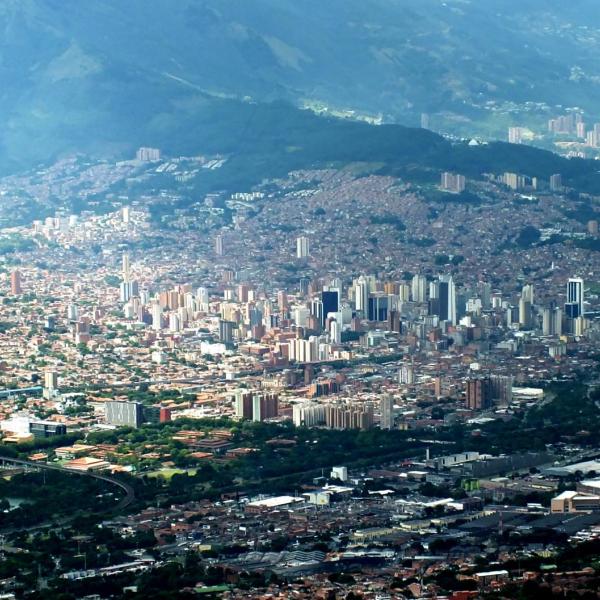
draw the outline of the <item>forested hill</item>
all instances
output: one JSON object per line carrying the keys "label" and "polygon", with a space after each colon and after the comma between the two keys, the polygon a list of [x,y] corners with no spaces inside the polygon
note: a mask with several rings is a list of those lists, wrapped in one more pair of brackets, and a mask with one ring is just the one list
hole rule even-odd
{"label": "forested hill", "polygon": [[251,98],[259,103],[285,99],[296,106],[308,102],[384,115],[388,121],[417,125],[420,112],[443,112],[456,116],[475,133],[484,106],[490,102],[519,111],[527,102],[579,107],[593,114],[600,91],[598,59],[600,16],[596,0],[565,2],[561,0],[327,0],[104,0],[3,0],[0,4],[0,171],[14,170],[77,151],[104,156],[123,156],[138,144],[175,145],[174,136],[184,130],[194,136],[198,148],[210,141],[204,124],[214,112],[215,98]]}

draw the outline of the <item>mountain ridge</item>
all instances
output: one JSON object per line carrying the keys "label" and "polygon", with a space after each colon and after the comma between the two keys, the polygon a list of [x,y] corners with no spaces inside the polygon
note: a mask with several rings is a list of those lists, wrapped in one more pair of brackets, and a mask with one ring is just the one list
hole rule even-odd
{"label": "mountain ridge", "polygon": [[332,0],[325,6],[315,0],[244,0],[180,0],[177,4],[164,0],[118,2],[114,0],[10,0],[0,5],[0,111],[5,125],[0,129],[0,167],[5,172],[78,151],[107,156],[126,156],[138,144],[168,145],[179,129],[195,129],[201,141],[202,133],[195,122],[221,98],[249,98],[262,102],[285,100],[296,104],[320,102],[328,106],[384,114],[388,121],[417,125],[420,112],[443,113],[449,129],[500,134],[506,122],[487,124],[492,114],[484,108],[486,101],[508,103],[573,101],[581,98],[584,109],[593,110],[600,83],[595,51],[600,50],[600,35],[591,27],[600,17],[591,0],[566,4],[552,0],[498,0],[492,6],[466,0],[366,0],[360,3]]}

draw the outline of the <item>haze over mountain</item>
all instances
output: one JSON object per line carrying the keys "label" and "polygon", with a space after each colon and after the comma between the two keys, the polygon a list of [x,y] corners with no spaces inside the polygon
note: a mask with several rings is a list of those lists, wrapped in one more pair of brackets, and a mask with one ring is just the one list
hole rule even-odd
{"label": "haze over mountain", "polygon": [[0,5],[0,112],[3,124],[0,133],[0,170],[6,171],[71,152],[82,151],[100,155],[125,155],[139,144],[153,144],[174,152],[219,150],[210,122],[233,112],[233,105],[223,104],[223,98],[322,103],[338,108],[383,114],[386,120],[417,125],[420,112],[444,113],[445,123],[494,134],[501,130],[494,113],[483,109],[486,102],[512,106],[517,114],[526,101],[568,106],[574,104],[593,112],[600,89],[600,64],[598,60],[600,15],[595,0],[578,0],[567,4],[562,0],[447,0],[365,0],[357,3],[346,0],[177,0],[4,0]]}

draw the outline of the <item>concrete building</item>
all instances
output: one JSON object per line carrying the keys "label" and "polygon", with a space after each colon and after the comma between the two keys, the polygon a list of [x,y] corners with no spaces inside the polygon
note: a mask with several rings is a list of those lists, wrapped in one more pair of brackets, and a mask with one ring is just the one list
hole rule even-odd
{"label": "concrete building", "polygon": [[296,241],[296,254],[297,258],[301,259],[306,258],[310,256],[310,241],[308,237],[304,236],[299,236]]}
{"label": "concrete building", "polygon": [[105,409],[105,419],[108,424],[119,426],[127,426],[137,428],[143,423],[143,404],[136,402],[111,400],[106,402]]}
{"label": "concrete building", "polygon": [[576,491],[565,491],[551,499],[551,513],[576,513],[583,512],[587,513],[600,511],[600,496]]}

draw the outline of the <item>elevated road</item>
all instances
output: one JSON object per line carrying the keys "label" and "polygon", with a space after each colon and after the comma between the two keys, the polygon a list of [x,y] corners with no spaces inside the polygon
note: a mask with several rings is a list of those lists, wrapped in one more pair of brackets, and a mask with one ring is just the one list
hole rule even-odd
{"label": "elevated road", "polygon": [[120,510],[126,508],[135,501],[135,494],[132,486],[111,476],[87,471],[78,471],[59,466],[41,462],[36,462],[9,457],[0,456],[0,464],[22,466],[28,468],[56,471],[72,475],[78,475],[88,477],[105,482],[118,487],[124,491],[125,495],[114,508],[114,510]]}

